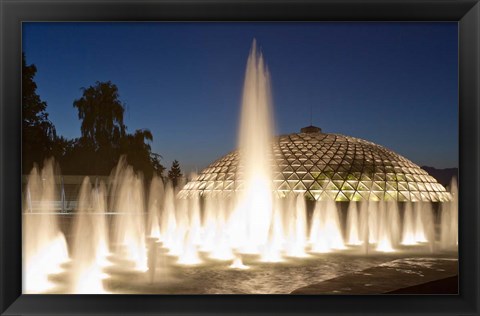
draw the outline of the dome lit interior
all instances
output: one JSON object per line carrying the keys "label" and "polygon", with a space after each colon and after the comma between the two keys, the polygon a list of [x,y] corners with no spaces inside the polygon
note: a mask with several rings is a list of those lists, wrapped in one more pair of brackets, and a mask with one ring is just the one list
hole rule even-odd
{"label": "dome lit interior", "polygon": [[[383,147],[361,139],[335,134],[326,134],[317,129],[310,129],[311,132],[296,133],[277,137],[273,143],[272,164],[274,168],[273,177],[273,190],[278,197],[284,197],[292,193],[304,193],[307,198],[315,200],[356,201],[369,200],[424,201],[441,202],[450,200],[450,195],[445,188],[424,170],[409,160]],[[219,194],[227,196],[243,189],[242,167],[239,163],[239,151],[234,151],[215,161],[187,184],[180,193],[180,197],[188,197],[194,195],[210,196]]]}

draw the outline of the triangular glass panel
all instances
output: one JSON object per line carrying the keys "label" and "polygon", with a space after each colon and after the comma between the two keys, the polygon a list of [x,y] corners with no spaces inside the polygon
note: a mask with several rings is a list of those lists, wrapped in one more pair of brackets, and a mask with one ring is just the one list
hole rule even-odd
{"label": "triangular glass panel", "polygon": [[279,185],[278,190],[290,190],[290,187],[287,182],[284,181],[284,182]]}
{"label": "triangular glass panel", "polygon": [[438,201],[438,197],[436,193],[434,192],[429,192],[430,197],[432,202]]}
{"label": "triangular glass panel", "polygon": [[400,192],[398,192],[397,200],[401,202],[409,201],[409,200],[405,195]]}
{"label": "triangular glass panel", "polygon": [[382,183],[380,182],[375,181],[372,186],[372,191],[381,191],[385,189],[383,188],[378,184]]}
{"label": "triangular glass panel", "polygon": [[300,181],[292,180],[287,180],[288,185],[289,183],[290,188],[296,187],[294,186]]}
{"label": "triangular glass panel", "polygon": [[397,200],[397,191],[387,191],[385,194],[385,200],[389,201],[393,201]]}
{"label": "triangular glass panel", "polygon": [[351,180],[347,180],[347,181],[352,188],[356,190],[357,190],[358,184],[359,186],[359,181]]}
{"label": "triangular glass panel", "polygon": [[386,183],[386,190],[388,191],[392,191],[397,190],[397,183],[392,181]]}
{"label": "triangular glass panel", "polygon": [[379,200],[383,200],[384,198],[384,192],[382,191],[372,191],[371,193],[371,197],[374,196],[376,196]]}
{"label": "triangular glass panel", "polygon": [[350,191],[342,191],[342,192],[348,200],[352,200],[355,192],[356,191],[352,191],[348,190]]}
{"label": "triangular glass panel", "polygon": [[364,172],[361,176],[361,180],[372,180],[372,178],[369,174],[365,173]]}
{"label": "triangular glass panel", "polygon": [[337,180],[342,180],[345,178],[343,177],[338,173],[335,173],[332,178],[332,179]]}
{"label": "triangular glass panel", "polygon": [[312,173],[306,173],[303,177],[304,180],[314,180],[314,177],[310,174]]}
{"label": "triangular glass panel", "polygon": [[334,180],[332,181],[338,190],[341,190],[342,187],[344,182],[343,180]]}
{"label": "triangular glass panel", "polygon": [[300,166],[301,166],[301,162],[298,160],[296,160],[291,163],[292,167],[295,167],[293,168]]}
{"label": "triangular glass panel", "polygon": [[320,193],[317,198],[318,201],[325,201],[330,200],[330,198],[328,194],[324,191]]}
{"label": "triangular glass panel", "polygon": [[295,173],[293,173],[286,179],[291,180],[300,180],[297,174]]}
{"label": "triangular glass panel", "polygon": [[307,171],[307,170],[304,166],[300,166],[297,170],[298,173],[306,173]]}
{"label": "triangular glass panel", "polygon": [[409,191],[418,191],[418,187],[416,183],[414,182],[408,182],[408,187]]}
{"label": "triangular glass panel", "polygon": [[289,172],[293,172],[294,171],[292,167],[290,166],[288,166],[284,168],[283,171],[283,172],[287,172],[288,173]]}
{"label": "triangular glass panel", "polygon": [[403,191],[401,190],[406,191],[408,190],[408,187],[407,182],[398,182],[398,190]]}
{"label": "triangular glass panel", "polygon": [[338,191],[339,189],[333,182],[329,181],[325,187],[324,185],[324,189],[327,190],[334,190]]}
{"label": "triangular glass panel", "polygon": [[314,180],[301,180],[307,188],[309,188],[314,184]]}
{"label": "triangular glass panel", "polygon": [[212,181],[208,181],[205,189],[208,190],[212,190],[214,187],[214,182]]}
{"label": "triangular glass panel", "polygon": [[329,199],[334,200],[335,200],[336,197],[339,191],[337,190],[328,190],[330,191],[326,191],[324,192],[328,195]]}
{"label": "triangular glass panel", "polygon": [[356,189],[353,186],[347,182],[344,182],[342,186],[342,189],[343,191],[348,190],[352,190],[352,191]]}
{"label": "triangular glass panel", "polygon": [[363,197],[364,200],[369,200],[371,193],[370,195],[370,191],[362,191],[360,192],[356,192],[359,194]]}
{"label": "triangular glass panel", "polygon": [[404,199],[402,200],[410,201],[412,198],[412,194],[411,196],[410,192],[406,191],[398,191],[398,196],[399,200],[400,200]]}
{"label": "triangular glass panel", "polygon": [[412,177],[414,176],[410,174],[406,174],[407,181],[415,181],[414,177]]}
{"label": "triangular glass panel", "polygon": [[353,201],[361,201],[366,199],[358,192],[355,192],[352,198],[350,199]]}
{"label": "triangular glass panel", "polygon": [[313,166],[313,162],[311,160],[307,160],[304,164],[305,167],[309,168]]}
{"label": "triangular glass panel", "polygon": [[305,185],[301,182],[300,182],[298,183],[297,183],[293,189],[295,191],[302,190],[306,190],[306,189]]}
{"label": "triangular glass panel", "polygon": [[341,192],[339,192],[335,199],[337,201],[348,201],[349,199]]}

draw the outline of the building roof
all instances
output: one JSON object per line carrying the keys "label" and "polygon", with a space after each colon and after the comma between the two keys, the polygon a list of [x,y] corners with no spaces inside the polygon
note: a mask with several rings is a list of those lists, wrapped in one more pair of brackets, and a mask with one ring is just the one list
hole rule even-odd
{"label": "building roof", "polygon": [[[292,193],[303,193],[308,198],[318,200],[353,201],[370,200],[425,201],[441,202],[450,200],[450,195],[445,188],[424,170],[406,158],[384,147],[362,139],[342,135],[323,133],[319,127],[309,126],[298,133],[279,136],[272,142],[273,190],[280,198]],[[180,193],[180,197],[187,197],[197,194],[204,196],[220,194],[229,195],[243,189],[242,168],[239,164],[239,152],[236,150],[215,161],[184,186]]]}

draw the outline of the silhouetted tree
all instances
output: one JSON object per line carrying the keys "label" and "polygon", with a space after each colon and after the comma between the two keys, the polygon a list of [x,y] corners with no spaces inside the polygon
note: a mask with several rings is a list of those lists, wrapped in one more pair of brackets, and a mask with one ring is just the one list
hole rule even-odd
{"label": "silhouetted tree", "polygon": [[177,160],[174,160],[170,169],[168,172],[168,177],[172,182],[173,186],[176,187],[180,178],[182,177],[182,175],[179,163]]}
{"label": "silhouetted tree", "polygon": [[82,138],[92,146],[95,151],[101,148],[111,147],[119,144],[121,139],[125,134],[126,128],[123,121],[124,111],[124,107],[122,103],[119,99],[119,95],[117,86],[109,81],[105,82],[98,82],[94,85],[87,88],[82,88],[83,96],[79,99],[74,101],[73,106],[78,109],[78,118],[82,120],[81,127]]}
{"label": "silhouetted tree", "polygon": [[151,153],[150,156],[151,156],[151,160],[154,170],[156,170],[156,171],[158,175],[159,176],[163,178],[163,174],[166,168],[160,162],[162,158],[162,156],[156,153]]}
{"label": "silhouetted tree", "polygon": [[124,105],[120,100],[117,86],[109,81],[107,82],[96,82],[94,86],[82,89],[83,94],[81,98],[74,101],[73,106],[78,109],[78,116],[81,121],[81,137],[75,141],[73,148],[67,150],[65,163],[69,172],[80,174],[97,174],[108,175],[118,162],[121,156],[125,155],[128,163],[133,166],[135,170],[142,172],[147,179],[151,178],[155,173],[161,176],[165,168],[160,164],[159,155],[155,157],[151,151],[150,143],[153,139],[152,133],[146,129],[137,130],[132,134],[127,134],[127,128],[124,122]]}
{"label": "silhouetted tree", "polygon": [[128,163],[133,166],[134,169],[141,170],[146,178],[149,179],[155,174],[161,177],[165,168],[160,163],[161,156],[151,152],[151,147],[149,143],[153,140],[153,135],[149,130],[145,129],[142,130],[136,130],[134,134],[126,134],[122,141],[121,153],[125,155]]}
{"label": "silhouetted tree", "polygon": [[44,160],[52,155],[52,151],[56,137],[56,131],[54,125],[49,119],[46,111],[47,103],[41,100],[40,96],[36,92],[37,86],[34,80],[35,75],[37,71],[36,66],[32,64],[27,67],[24,53],[22,55],[22,165],[23,173],[28,173],[35,163],[42,164]]}

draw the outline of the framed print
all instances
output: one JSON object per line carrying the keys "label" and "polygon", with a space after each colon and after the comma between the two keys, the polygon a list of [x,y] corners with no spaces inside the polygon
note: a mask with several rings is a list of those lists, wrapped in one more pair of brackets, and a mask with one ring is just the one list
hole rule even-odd
{"label": "framed print", "polygon": [[2,5],[2,33],[1,182],[2,265],[1,314],[187,314],[210,313],[229,314],[316,313],[417,314],[428,313],[478,315],[478,270],[479,12],[478,1],[282,2],[174,2],[49,1],[15,2],[3,0]]}

